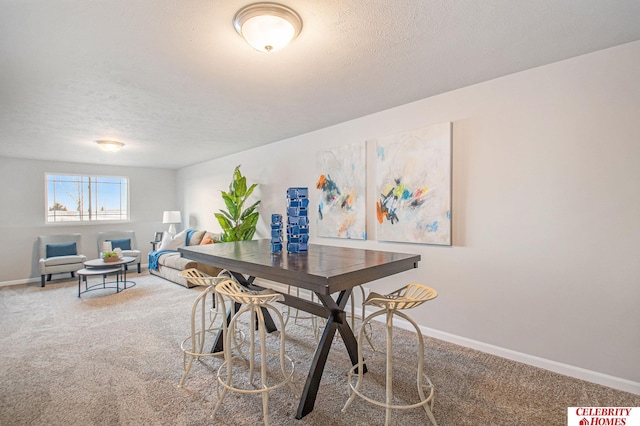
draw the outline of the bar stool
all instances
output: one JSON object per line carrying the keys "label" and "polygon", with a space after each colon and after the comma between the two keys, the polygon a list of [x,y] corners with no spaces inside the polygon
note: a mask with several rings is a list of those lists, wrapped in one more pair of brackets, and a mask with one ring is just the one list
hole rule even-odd
{"label": "bar stool", "polygon": [[[263,416],[265,425],[269,425],[268,412],[268,392],[289,384],[296,393],[295,387],[290,383],[294,372],[294,363],[285,353],[285,336],[283,315],[271,303],[285,300],[284,296],[272,290],[253,291],[241,286],[236,281],[226,280],[216,285],[216,293],[223,295],[234,303],[238,303],[243,305],[233,317],[224,331],[224,361],[217,373],[218,384],[217,388],[218,400],[213,412],[214,417],[218,410],[228,390],[241,393],[258,393],[262,395]],[[278,355],[279,361],[279,368],[283,379],[274,383],[275,374],[268,375],[267,362],[266,331],[262,309],[267,309],[273,313],[279,322],[280,338]],[[235,335],[238,319],[246,312],[250,313],[249,327],[250,332],[249,343],[250,347],[248,355],[243,352],[238,344],[230,337]],[[255,337],[256,322],[260,340],[259,354],[260,358],[258,383],[254,383],[256,342]],[[254,388],[241,387],[247,380],[240,380],[241,383],[233,383],[234,368],[246,375],[248,362],[248,383]],[[240,359],[244,359],[244,366],[234,362]],[[224,388],[220,394],[220,384]]]}
{"label": "bar stool", "polygon": [[[344,412],[358,395],[369,402],[386,408],[385,425],[389,426],[391,419],[391,409],[409,409],[422,406],[433,426],[437,424],[432,412],[434,399],[434,386],[429,378],[423,373],[424,357],[424,345],[422,333],[415,322],[400,310],[413,308],[437,297],[437,291],[429,287],[415,283],[410,284],[387,295],[382,295],[372,292],[365,301],[365,305],[375,306],[381,309],[369,315],[363,322],[358,335],[358,363],[348,371],[348,382],[350,390],[350,395],[342,410]],[[412,324],[416,331],[418,344],[417,387],[420,399],[419,403],[403,405],[393,405],[393,398],[392,378],[393,364],[392,348],[393,326],[393,318],[396,314]],[[363,337],[366,325],[374,318],[386,314],[387,329],[385,402],[375,400],[361,391],[363,380],[364,361],[362,351]],[[353,383],[353,376],[357,377],[357,382]],[[428,395],[424,393],[427,388]]]}
{"label": "bar stool", "polygon": [[[205,352],[205,341],[208,336],[213,336],[225,327],[225,313],[224,308],[218,309],[225,304],[219,300],[222,298],[215,291],[215,285],[224,280],[229,280],[231,276],[228,272],[223,270],[216,277],[210,276],[196,269],[191,268],[180,272],[180,275],[197,286],[205,287],[204,291],[197,297],[192,306],[190,319],[191,325],[191,334],[182,341],[181,346],[183,353],[183,366],[184,372],[180,381],[178,387],[182,387],[190,370],[194,359],[199,360],[201,358],[215,356],[222,356],[223,352]],[[211,305],[207,308],[207,297],[211,295]],[[214,325],[219,318],[221,319],[219,325]],[[206,318],[208,312],[209,318],[208,324],[206,324]]]}

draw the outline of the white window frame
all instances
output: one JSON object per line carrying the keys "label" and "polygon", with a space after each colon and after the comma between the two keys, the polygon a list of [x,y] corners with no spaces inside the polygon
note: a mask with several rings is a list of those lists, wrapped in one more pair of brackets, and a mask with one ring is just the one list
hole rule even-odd
{"label": "white window frame", "polygon": [[[120,176],[94,175],[71,173],[47,172],[44,177],[45,197],[45,224],[50,225],[83,225],[90,224],[123,223],[130,221],[130,181],[128,177]],[[54,196],[52,200],[49,199],[49,189],[50,177],[62,182],[63,180],[54,178],[66,178],[64,181],[70,181],[77,180],[77,183],[83,186],[86,185],[92,190],[84,189],[81,193],[79,189],[78,197],[86,208],[82,211],[73,216],[65,215],[58,216],[54,213],[51,217],[49,208],[61,199]],[[121,186],[120,191],[120,208],[115,215],[101,214],[100,211],[104,211],[99,208],[99,197],[101,186],[104,191],[104,185],[115,185],[124,186],[125,195]],[[103,181],[107,179],[114,180],[112,179],[120,180],[120,183],[108,182]],[[126,202],[126,207],[122,207],[122,202]],[[69,206],[66,206],[70,211]]]}

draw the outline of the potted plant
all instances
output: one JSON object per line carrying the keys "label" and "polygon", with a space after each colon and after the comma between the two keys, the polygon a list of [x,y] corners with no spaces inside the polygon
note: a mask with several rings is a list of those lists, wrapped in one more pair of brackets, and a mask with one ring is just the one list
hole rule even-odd
{"label": "potted plant", "polygon": [[220,210],[220,213],[214,213],[217,219],[222,228],[223,232],[220,239],[225,242],[251,240],[255,233],[257,224],[259,217],[259,213],[256,209],[260,203],[260,199],[248,207],[244,208],[245,203],[257,186],[255,183],[247,187],[246,177],[244,177],[240,171],[240,164],[234,170],[232,181],[229,186],[229,192],[221,191],[222,197],[228,210]]}

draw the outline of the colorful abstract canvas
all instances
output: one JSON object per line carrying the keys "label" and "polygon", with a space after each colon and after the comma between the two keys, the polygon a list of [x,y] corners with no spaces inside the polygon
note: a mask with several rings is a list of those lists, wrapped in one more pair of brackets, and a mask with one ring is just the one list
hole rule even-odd
{"label": "colorful abstract canvas", "polygon": [[366,209],[365,203],[366,175],[366,159],[365,143],[348,145],[317,153],[318,180],[315,187],[320,191],[318,205],[317,235],[323,237],[333,237],[353,239],[366,239],[366,223],[365,219]]}
{"label": "colorful abstract canvas", "polygon": [[452,136],[451,123],[446,122],[379,139],[376,146],[376,228],[378,240],[444,245],[451,245],[451,140]]}

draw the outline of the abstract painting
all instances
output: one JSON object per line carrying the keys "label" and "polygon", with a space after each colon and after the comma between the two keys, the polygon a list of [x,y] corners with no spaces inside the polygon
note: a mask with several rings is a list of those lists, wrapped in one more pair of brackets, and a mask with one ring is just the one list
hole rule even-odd
{"label": "abstract painting", "polygon": [[451,142],[452,136],[451,123],[447,122],[418,129],[379,139],[376,145],[376,226],[377,240],[444,245],[451,245],[451,159],[452,151]]}
{"label": "abstract painting", "polygon": [[333,237],[353,239],[366,239],[366,223],[365,219],[366,209],[365,203],[366,175],[366,159],[365,143],[346,145],[317,153],[318,178],[315,186],[320,192],[318,204],[317,235],[323,237]]}

